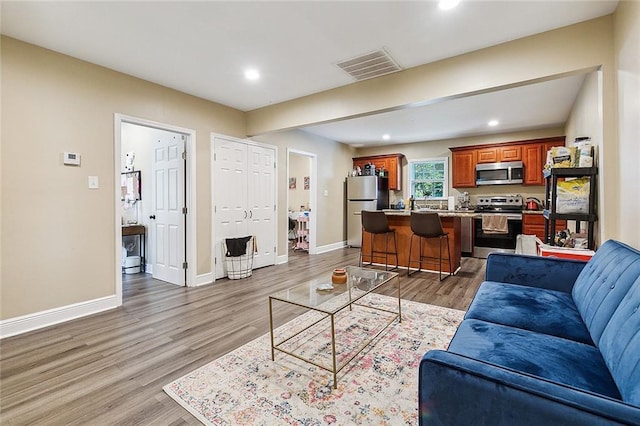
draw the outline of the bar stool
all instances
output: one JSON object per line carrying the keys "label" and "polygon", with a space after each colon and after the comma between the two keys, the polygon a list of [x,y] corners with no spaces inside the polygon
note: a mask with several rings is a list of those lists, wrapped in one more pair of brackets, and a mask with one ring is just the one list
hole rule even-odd
{"label": "bar stool", "polygon": [[[380,258],[384,257],[385,261],[385,270],[388,270],[389,265],[388,260],[389,255],[394,255],[396,259],[395,266],[392,270],[398,269],[398,256],[396,238],[394,229],[389,228],[387,218],[385,213],[381,211],[367,211],[363,210],[361,213],[362,225],[362,238],[364,242],[364,232],[370,233],[370,248],[369,253],[370,261],[367,265],[372,265],[374,257]],[[384,251],[378,250],[374,250],[374,236],[381,234],[385,234],[385,247]],[[393,252],[389,251],[389,234],[393,235]],[[361,246],[359,266],[363,265],[363,251]]]}
{"label": "bar stool", "polygon": [[[410,218],[410,225],[412,232],[410,241],[409,254],[407,265],[407,276],[411,275],[410,269],[411,261],[411,250],[413,243],[413,237],[417,235],[419,244],[419,259],[413,262],[419,261],[419,266],[418,271],[422,270],[422,259],[439,259],[439,276],[441,281],[452,275],[452,270],[449,244],[448,233],[444,232],[438,213],[416,213],[412,212]],[[422,238],[429,239],[438,238],[439,242],[439,257],[427,256],[422,255]],[[442,240],[446,240],[449,266],[449,273],[443,279],[442,274]]]}

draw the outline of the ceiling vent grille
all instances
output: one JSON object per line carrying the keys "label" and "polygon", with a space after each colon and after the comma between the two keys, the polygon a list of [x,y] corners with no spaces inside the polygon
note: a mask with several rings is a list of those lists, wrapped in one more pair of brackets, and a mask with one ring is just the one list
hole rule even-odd
{"label": "ceiling vent grille", "polygon": [[335,64],[356,80],[364,80],[400,71],[402,69],[391,57],[384,48],[361,56],[340,62]]}

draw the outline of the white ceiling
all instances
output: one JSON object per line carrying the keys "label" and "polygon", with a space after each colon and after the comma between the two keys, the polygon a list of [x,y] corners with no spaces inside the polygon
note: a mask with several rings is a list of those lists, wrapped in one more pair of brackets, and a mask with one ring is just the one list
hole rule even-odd
{"label": "white ceiling", "polygon": [[[1,5],[1,33],[9,36],[216,102],[247,111],[352,83],[353,79],[336,66],[337,62],[383,48],[405,69],[522,37],[609,14],[615,10],[618,0],[502,1],[463,0],[454,10],[441,11],[435,1],[157,1],[3,1]],[[444,102],[417,109],[407,109],[379,116],[306,128],[311,131],[346,143],[379,143],[382,132],[392,134],[391,142],[405,142],[486,133],[486,119],[496,117],[509,129],[497,126],[493,132],[558,125],[564,122],[579,87],[579,78],[569,78],[554,82],[542,83],[535,88],[521,88]],[[248,82],[242,75],[247,66],[259,69],[263,77],[258,81]],[[533,118],[532,111],[542,110],[543,116]]]}

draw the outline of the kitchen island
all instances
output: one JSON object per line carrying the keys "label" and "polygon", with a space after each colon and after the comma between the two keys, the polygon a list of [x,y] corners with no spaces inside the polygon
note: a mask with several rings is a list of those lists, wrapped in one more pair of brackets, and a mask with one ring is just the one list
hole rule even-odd
{"label": "kitchen island", "polygon": [[[451,256],[452,271],[449,270],[449,265],[447,261],[446,243],[442,243],[443,257],[442,267],[443,272],[455,272],[459,269],[461,260],[461,216],[474,214],[470,212],[440,211],[431,211],[439,214],[444,231],[448,233]],[[395,230],[397,243],[399,267],[407,269],[408,263],[409,246],[412,233],[410,226],[410,211],[400,210],[385,210],[390,228]],[[423,255],[438,258],[439,244],[438,239],[422,239],[423,249]],[[370,247],[370,236],[365,231],[362,242],[363,262],[368,264],[371,260],[368,254]],[[418,269],[418,255],[419,251],[418,238],[413,238],[412,257],[411,269]],[[423,270],[439,271],[439,260],[424,259],[423,264]],[[384,250],[385,241],[383,236],[375,236],[374,250]],[[373,263],[379,263],[380,259],[376,256]],[[390,255],[389,262],[393,264],[394,258]],[[392,237],[389,235],[389,244],[392,244]]]}

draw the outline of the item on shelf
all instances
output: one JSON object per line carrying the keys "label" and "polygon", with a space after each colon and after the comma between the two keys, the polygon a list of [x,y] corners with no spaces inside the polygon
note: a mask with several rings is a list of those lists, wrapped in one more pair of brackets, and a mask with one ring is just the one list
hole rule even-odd
{"label": "item on shelf", "polygon": [[372,163],[367,163],[369,164],[365,164],[363,168],[362,174],[366,176],[374,176],[376,173],[376,168],[374,164]]}
{"label": "item on shelf", "polygon": [[344,284],[347,282],[347,278],[346,269],[342,268],[337,268],[333,270],[332,277],[332,282],[335,284]]}
{"label": "item on shelf", "polygon": [[590,183],[589,178],[580,178],[576,179],[561,181],[557,182],[557,200],[556,205],[558,213],[580,213],[585,214],[589,212],[589,195]]}
{"label": "item on shelf", "polygon": [[578,151],[576,147],[553,147],[550,151],[550,162],[552,168],[562,168],[577,167],[578,163]]}
{"label": "item on shelf", "polygon": [[570,230],[569,231],[568,229],[557,232],[554,238],[554,245],[560,247],[564,247],[566,246],[570,236]]}
{"label": "item on shelf", "polygon": [[574,144],[578,151],[579,157],[578,163],[578,167],[593,167],[593,145],[589,137],[579,137],[575,139]]}

